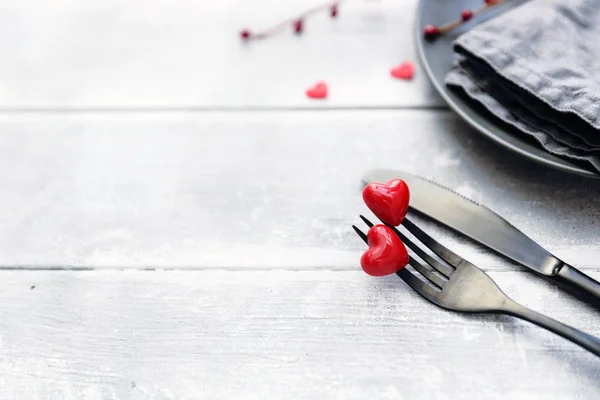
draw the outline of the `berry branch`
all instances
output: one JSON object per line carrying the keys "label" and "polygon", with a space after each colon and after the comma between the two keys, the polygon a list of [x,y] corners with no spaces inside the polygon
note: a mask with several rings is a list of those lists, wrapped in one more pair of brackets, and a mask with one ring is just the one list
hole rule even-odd
{"label": "berry branch", "polygon": [[472,10],[466,9],[461,12],[461,18],[455,21],[450,22],[438,27],[434,25],[427,25],[424,29],[424,38],[431,41],[465,23],[474,17],[496,6],[506,2],[507,0],[485,0],[485,4],[473,11]]}
{"label": "berry branch", "polygon": [[339,5],[347,0],[336,0],[338,1],[328,2],[314,7],[306,11],[294,18],[286,20],[271,27],[265,30],[257,32],[253,32],[247,29],[242,30],[240,33],[240,37],[244,40],[261,40],[275,35],[287,27],[291,27],[296,34],[301,34],[304,29],[304,21],[309,17],[324,10],[328,10],[330,18],[337,18],[339,10]]}

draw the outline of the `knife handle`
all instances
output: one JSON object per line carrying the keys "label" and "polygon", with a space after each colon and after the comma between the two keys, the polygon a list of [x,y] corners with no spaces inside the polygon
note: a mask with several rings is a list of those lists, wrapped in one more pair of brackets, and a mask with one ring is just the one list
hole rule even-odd
{"label": "knife handle", "polygon": [[556,276],[557,277],[564,282],[577,294],[588,298],[596,304],[600,304],[600,283],[577,269],[565,263]]}

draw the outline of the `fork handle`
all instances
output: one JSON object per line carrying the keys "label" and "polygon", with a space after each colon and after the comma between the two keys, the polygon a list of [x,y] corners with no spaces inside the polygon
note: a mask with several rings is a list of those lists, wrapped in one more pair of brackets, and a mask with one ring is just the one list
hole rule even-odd
{"label": "fork handle", "polygon": [[562,337],[575,343],[596,355],[600,357],[600,338],[596,337],[564,324],[521,305],[509,299],[502,310],[505,313],[527,321],[546,329]]}

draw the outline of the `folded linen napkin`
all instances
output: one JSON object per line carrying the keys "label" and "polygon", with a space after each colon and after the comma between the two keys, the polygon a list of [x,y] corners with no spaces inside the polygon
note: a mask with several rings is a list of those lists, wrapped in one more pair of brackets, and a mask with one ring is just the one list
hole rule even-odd
{"label": "folded linen napkin", "polygon": [[447,85],[479,103],[498,118],[534,138],[548,151],[559,156],[587,163],[600,171],[600,0],[531,0],[526,3],[485,22],[459,37],[454,43],[455,65],[446,78]]}

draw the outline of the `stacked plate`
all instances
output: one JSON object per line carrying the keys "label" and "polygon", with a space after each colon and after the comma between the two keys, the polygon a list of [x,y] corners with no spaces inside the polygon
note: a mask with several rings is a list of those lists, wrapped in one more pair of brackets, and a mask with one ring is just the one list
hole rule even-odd
{"label": "stacked plate", "polygon": [[523,1],[510,1],[494,7],[466,23],[433,41],[425,41],[423,34],[424,27],[431,24],[441,26],[460,17],[461,10],[481,8],[482,0],[421,0],[418,9],[416,29],[417,47],[421,61],[431,81],[438,92],[453,110],[469,124],[482,134],[514,152],[548,166],[568,172],[590,177],[600,178],[600,174],[586,165],[553,155],[540,146],[537,142],[510,125],[498,119],[479,104],[452,90],[444,83],[447,75],[452,68],[455,58],[453,43],[456,38],[478,24],[497,16],[523,4]]}

